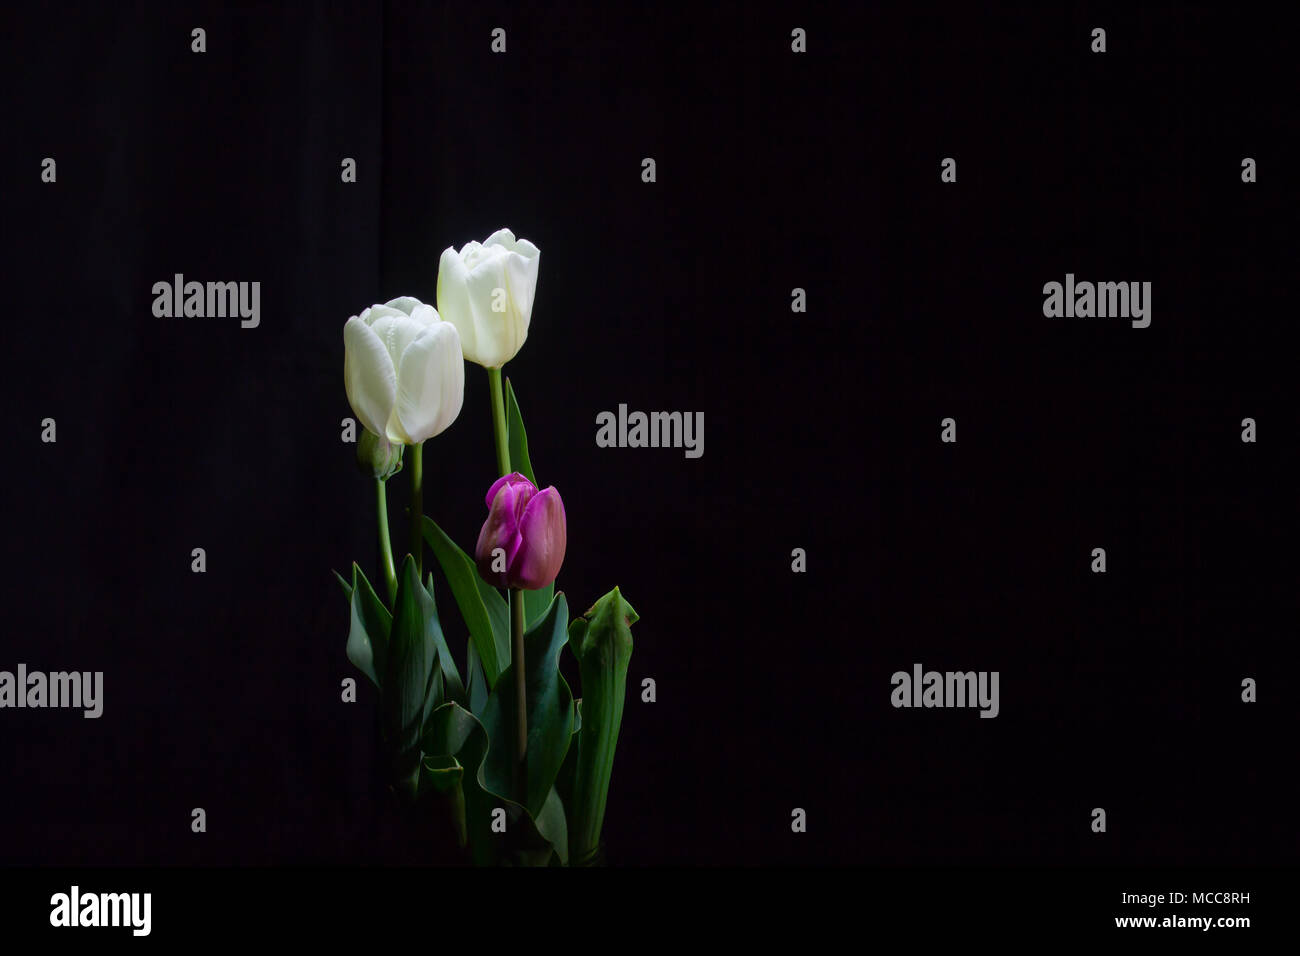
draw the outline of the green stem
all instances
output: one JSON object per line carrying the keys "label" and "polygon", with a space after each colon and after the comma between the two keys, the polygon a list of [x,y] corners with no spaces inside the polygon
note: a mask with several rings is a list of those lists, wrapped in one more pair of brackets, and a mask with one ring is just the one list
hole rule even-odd
{"label": "green stem", "polygon": [[527,788],[526,771],[527,743],[528,735],[527,718],[526,677],[524,663],[524,633],[525,623],[523,590],[512,588],[509,593],[509,599],[511,615],[512,659],[514,665],[514,676],[517,718],[516,727],[516,754],[517,776],[516,791],[522,803],[526,803]]}
{"label": "green stem", "polygon": [[488,369],[496,455],[499,476],[508,475],[511,470],[507,432],[501,368]]}
{"label": "green stem", "polygon": [[423,582],[423,537],[422,462],[423,442],[414,444],[411,448],[410,460],[407,464],[411,475],[410,529],[411,536],[411,553],[415,560],[417,579]]}
{"label": "green stem", "polygon": [[386,480],[376,478],[377,506],[379,535],[381,555],[387,586],[390,607],[394,605],[397,591],[397,582],[392,552],[386,500]]}
{"label": "green stem", "polygon": [[[521,803],[527,803],[526,761],[527,753],[527,718],[526,669],[523,637],[525,624],[523,594],[520,589],[509,589],[509,599],[511,618],[511,661],[513,666],[517,717],[515,730],[516,758],[514,766],[515,791]],[[511,469],[501,368],[492,368],[488,371],[497,467],[500,476],[509,474]]]}

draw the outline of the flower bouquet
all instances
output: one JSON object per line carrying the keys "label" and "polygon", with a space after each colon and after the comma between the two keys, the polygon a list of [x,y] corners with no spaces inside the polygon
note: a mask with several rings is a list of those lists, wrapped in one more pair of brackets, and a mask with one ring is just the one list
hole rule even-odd
{"label": "flower bouquet", "polygon": [[[362,311],[345,324],[345,385],[349,402],[364,431],[357,444],[358,463],[375,484],[383,597],[354,562],[349,580],[338,575],[351,611],[346,656],[378,690],[384,765],[391,788],[408,806],[438,808],[476,865],[583,865],[600,858],[601,830],[622,714],[636,613],[615,587],[576,617],[554,583],[566,554],[566,514],[559,490],[537,484],[516,393],[501,369],[522,348],[529,330],[540,256],[538,247],[502,228],[487,239],[444,251],[439,265],[436,308],[407,296]],[[463,550],[422,510],[422,444],[447,429],[461,413],[466,360],[487,369],[497,468],[486,494],[487,514],[472,555]],[[427,542],[468,632],[464,670],[454,660],[435,598],[435,579],[423,566]],[[387,514],[387,481],[406,470],[411,484],[410,552],[395,563]],[[559,671],[565,647],[577,659],[580,699]]]}

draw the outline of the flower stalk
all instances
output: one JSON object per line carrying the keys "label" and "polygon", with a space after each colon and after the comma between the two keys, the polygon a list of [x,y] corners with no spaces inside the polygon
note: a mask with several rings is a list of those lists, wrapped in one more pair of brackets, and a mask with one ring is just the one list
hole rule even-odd
{"label": "flower stalk", "polygon": [[502,381],[502,373],[500,368],[489,368],[488,373],[498,477],[510,474],[511,470],[506,422],[504,396]]}
{"label": "flower stalk", "polygon": [[512,588],[509,593],[511,619],[512,659],[517,663],[515,667],[516,725],[516,792],[522,800],[527,792],[526,765],[528,733],[526,687],[524,667],[524,631],[525,627],[524,592],[520,589]]}
{"label": "flower stalk", "polygon": [[392,552],[387,510],[386,479],[376,478],[377,512],[381,560],[384,571],[390,608],[394,606],[397,592],[397,581]]}
{"label": "flower stalk", "polygon": [[418,580],[423,580],[423,529],[422,472],[423,441],[411,446],[409,469],[411,476],[410,526],[411,546],[411,553],[414,558]]}
{"label": "flower stalk", "polygon": [[[524,644],[525,627],[523,593],[519,588],[509,588],[509,599],[511,618],[511,649],[515,689],[516,712],[515,741],[515,793],[521,795],[526,793],[527,719],[526,679]],[[497,467],[501,477],[511,474],[511,470],[501,368],[488,368],[488,373]]]}

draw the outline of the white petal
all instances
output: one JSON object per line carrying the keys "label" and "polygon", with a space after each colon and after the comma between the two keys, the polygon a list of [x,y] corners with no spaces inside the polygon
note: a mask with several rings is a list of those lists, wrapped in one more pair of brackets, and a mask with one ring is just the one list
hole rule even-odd
{"label": "white petal", "polygon": [[396,399],[387,429],[390,440],[411,444],[427,440],[439,434],[452,424],[461,411],[464,385],[464,362],[457,332],[452,323],[440,322],[426,328],[403,353],[399,367]]}
{"label": "white petal", "polygon": [[400,312],[395,311],[393,315],[384,315],[370,325],[371,329],[383,342],[395,368],[400,368],[400,358],[405,351],[428,325],[418,319]]}
{"label": "white petal", "polygon": [[407,296],[403,296],[393,299],[384,305],[389,308],[398,310],[407,315],[411,315],[414,309],[422,305],[421,301],[413,297]]}
{"label": "white petal", "polygon": [[[473,315],[476,362],[488,368],[499,368],[511,359],[518,349],[512,346],[517,335],[510,329],[513,310],[509,301],[509,290],[505,269],[509,254],[502,250],[499,258],[484,262],[469,272],[466,282],[467,297]],[[497,312],[492,309],[497,289],[505,290],[506,312]]]}
{"label": "white petal", "polygon": [[385,317],[399,317],[407,314],[385,305],[374,305],[360,313],[360,317],[368,325],[372,326],[379,319]]}
{"label": "white petal", "polygon": [[482,253],[482,245],[476,241],[472,241],[465,244],[459,252],[458,256],[460,260],[467,268],[471,268],[481,257]]}
{"label": "white petal", "polygon": [[514,232],[507,228],[500,228],[484,241],[483,246],[499,245],[504,247],[508,250],[513,251],[516,243]]}
{"label": "white petal", "polygon": [[454,248],[450,247],[443,252],[440,260],[437,287],[437,310],[442,320],[453,324],[459,335],[464,356],[470,361],[482,364],[477,356],[473,314],[469,302],[466,281],[468,271]]}
{"label": "white petal", "polygon": [[416,305],[411,314],[411,318],[425,326],[433,324],[441,320],[436,310],[430,305],[421,303]]}
{"label": "white petal", "polygon": [[513,253],[506,262],[506,278],[512,315],[510,323],[514,330],[517,339],[513,348],[513,353],[517,353],[525,342],[530,325],[539,266],[539,257],[527,258]]}
{"label": "white petal", "polygon": [[379,435],[383,435],[395,400],[397,376],[396,369],[382,340],[360,317],[353,317],[345,324],[345,388],[350,405],[364,427]]}

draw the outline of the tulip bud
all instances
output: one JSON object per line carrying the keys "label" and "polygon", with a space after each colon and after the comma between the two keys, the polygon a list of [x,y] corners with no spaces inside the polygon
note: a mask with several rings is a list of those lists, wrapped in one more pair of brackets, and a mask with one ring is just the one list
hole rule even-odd
{"label": "tulip bud", "polygon": [[460,251],[450,246],[441,255],[437,284],[437,305],[441,318],[457,327],[465,359],[488,368],[501,368],[519,352],[528,334],[537,280],[540,251],[529,239],[517,239],[511,230],[505,228],[495,231],[484,243],[469,242]]}
{"label": "tulip bud", "polygon": [[460,341],[455,325],[442,321],[435,309],[410,297],[401,297],[383,305],[376,305],[349,319],[344,327],[345,361],[344,376],[348,400],[360,423],[369,431],[385,437],[390,442],[415,445],[439,434],[454,422],[463,404],[464,365]]}
{"label": "tulip bud", "polygon": [[402,469],[404,445],[392,442],[363,428],[363,433],[357,444],[357,464],[363,474],[370,475],[381,480],[386,480]]}
{"label": "tulip bud", "polygon": [[565,511],[558,491],[552,486],[540,491],[520,473],[513,473],[496,480],[485,497],[490,513],[481,530],[476,548],[476,559],[480,575],[488,582],[499,587],[534,590],[544,587],[555,579],[564,559],[567,535]]}

